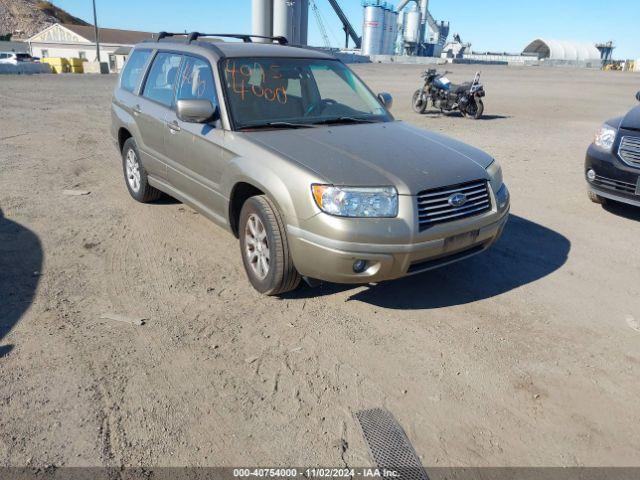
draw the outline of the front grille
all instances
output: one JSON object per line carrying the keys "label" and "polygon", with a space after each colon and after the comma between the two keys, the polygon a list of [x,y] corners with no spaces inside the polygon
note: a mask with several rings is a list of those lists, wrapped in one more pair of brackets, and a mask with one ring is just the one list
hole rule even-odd
{"label": "front grille", "polygon": [[[420,231],[424,230],[434,225],[478,215],[491,209],[491,202],[487,183],[484,179],[471,182],[430,190],[426,190],[417,194],[419,223]],[[451,205],[448,200],[457,194],[464,194],[467,199],[466,203],[458,207]]]}
{"label": "front grille", "polygon": [[632,183],[611,179],[598,175],[597,174],[594,180],[593,179],[593,184],[602,188],[610,190],[614,190],[620,192],[630,194],[635,194],[636,190],[636,185]]}
{"label": "front grille", "polygon": [[632,167],[640,168],[640,137],[636,137],[624,136],[621,141],[618,153],[621,159],[628,165]]}

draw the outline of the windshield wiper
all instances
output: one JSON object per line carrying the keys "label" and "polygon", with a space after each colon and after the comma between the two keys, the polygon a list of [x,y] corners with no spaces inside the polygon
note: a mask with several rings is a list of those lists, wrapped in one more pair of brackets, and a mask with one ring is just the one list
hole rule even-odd
{"label": "windshield wiper", "polygon": [[265,129],[276,128],[290,129],[309,128],[314,128],[315,124],[300,123],[296,123],[280,121],[275,121],[273,122],[268,122],[260,124],[252,125],[246,125],[237,129],[240,130]]}
{"label": "windshield wiper", "polygon": [[347,124],[370,123],[379,123],[382,121],[371,119],[354,117],[346,116],[342,116],[340,117],[333,118],[317,121],[319,122],[314,122],[314,125],[320,125],[343,124]]}

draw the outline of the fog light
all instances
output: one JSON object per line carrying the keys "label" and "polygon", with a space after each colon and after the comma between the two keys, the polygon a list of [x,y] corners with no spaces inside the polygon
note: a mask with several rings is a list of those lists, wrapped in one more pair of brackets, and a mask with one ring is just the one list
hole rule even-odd
{"label": "fog light", "polygon": [[353,271],[356,273],[362,273],[367,269],[368,263],[366,260],[356,260],[353,265]]}
{"label": "fog light", "polygon": [[589,169],[587,172],[587,177],[590,182],[592,182],[595,180],[596,176],[596,174],[594,170],[593,169]]}

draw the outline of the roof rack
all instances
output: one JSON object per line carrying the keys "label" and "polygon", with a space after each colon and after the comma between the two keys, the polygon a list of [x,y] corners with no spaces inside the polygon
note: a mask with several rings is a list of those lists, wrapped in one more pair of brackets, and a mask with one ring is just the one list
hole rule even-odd
{"label": "roof rack", "polygon": [[162,31],[157,35],[156,41],[158,42],[163,39],[167,37],[180,36],[185,36],[188,34],[184,33],[173,33]]}
{"label": "roof rack", "polygon": [[281,45],[288,45],[288,41],[286,37],[280,36],[267,36],[243,34],[212,34],[196,32],[186,33],[172,33],[163,31],[158,34],[157,40],[158,42],[164,38],[176,36],[185,36],[187,39],[187,43],[191,43],[201,37],[210,37],[233,38],[239,39],[246,43],[253,43],[253,39],[266,39],[276,41]]}

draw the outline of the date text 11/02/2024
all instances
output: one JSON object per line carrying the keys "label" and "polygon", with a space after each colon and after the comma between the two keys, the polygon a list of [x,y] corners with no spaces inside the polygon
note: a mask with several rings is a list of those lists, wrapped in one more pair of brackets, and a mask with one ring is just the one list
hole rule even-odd
{"label": "date text 11/02/2024", "polygon": [[[287,88],[285,83],[277,84],[283,77],[279,70],[279,66],[275,64],[271,64],[267,72],[259,62],[252,65],[244,63],[238,67],[235,61],[228,61],[225,66],[225,73],[234,93],[240,96],[243,102],[248,94],[264,99],[270,102],[276,102],[282,104],[287,104]],[[266,83],[271,83],[276,82],[276,85],[269,87],[265,86]]]}
{"label": "date text 11/02/2024", "polygon": [[401,473],[395,470],[383,468],[361,468],[357,469],[351,468],[307,468],[303,469],[291,468],[239,468],[233,470],[233,477],[241,478],[246,477],[279,478],[295,478],[299,476],[307,478],[353,478],[357,477],[368,478],[401,478]]}

